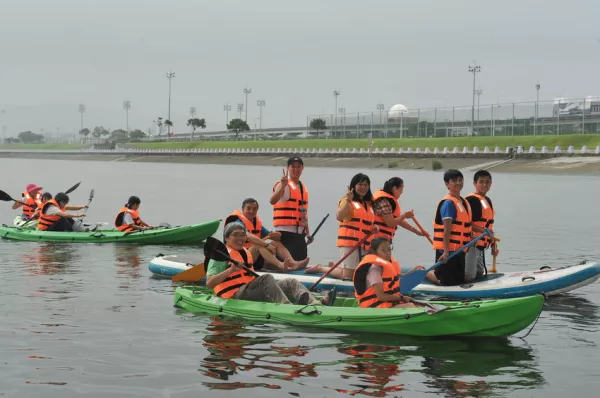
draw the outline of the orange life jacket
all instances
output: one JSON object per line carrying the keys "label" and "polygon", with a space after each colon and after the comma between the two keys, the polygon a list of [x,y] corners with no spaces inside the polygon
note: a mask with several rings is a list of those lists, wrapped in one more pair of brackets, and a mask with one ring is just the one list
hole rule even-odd
{"label": "orange life jacket", "polygon": [[[259,217],[257,215],[253,221],[244,216],[242,212],[238,210],[236,210],[225,219],[224,226],[234,221],[241,220],[245,227],[247,232],[260,238],[263,224]],[[247,248],[253,245],[249,242],[247,242],[247,243],[243,246]]]}
{"label": "orange life jacket", "polygon": [[51,226],[63,217],[56,215],[47,215],[46,212],[49,206],[53,205],[58,208],[63,212],[65,211],[65,208],[61,208],[54,198],[44,203],[41,210],[37,227],[38,230],[47,230]]}
{"label": "orange life jacket", "polygon": [[141,221],[138,210],[133,210],[127,207],[123,207],[119,212],[115,219],[114,225],[117,229],[122,232],[129,232],[134,230],[130,224],[124,224],[124,217],[126,213],[131,214],[133,221],[133,225],[141,225]]}
{"label": "orange life jacket", "polygon": [[25,203],[22,207],[22,217],[25,219],[31,219],[37,207],[41,205],[41,192],[37,194],[35,198],[30,195],[28,191],[24,191],[22,194],[22,198],[23,198]]}
{"label": "orange life jacket", "polygon": [[[352,201],[351,204],[353,208],[353,218],[347,222],[340,222],[339,225],[336,247],[348,247],[353,246],[360,241],[373,229],[374,215],[372,205],[368,202],[363,203],[356,201]],[[372,234],[364,243],[362,247],[367,250],[370,246],[370,243],[372,239]]]}
{"label": "orange life jacket", "polygon": [[[245,269],[240,270],[232,273],[221,283],[214,287],[214,293],[218,296],[224,298],[230,298],[243,286],[248,284],[256,278]],[[244,260],[244,258],[240,252],[227,246],[227,248],[229,255],[232,259],[245,264],[249,268],[253,270],[253,261],[251,253],[245,248],[241,249],[245,254],[247,260]]]}
{"label": "orange life jacket", "polygon": [[355,270],[353,276],[353,283],[355,292],[355,296],[359,303],[359,307],[364,308],[388,308],[393,306],[395,302],[382,302],[378,300],[374,287],[372,286],[367,289],[367,275],[371,266],[379,266],[383,268],[382,276],[384,293],[394,295],[400,295],[400,280],[401,270],[400,266],[396,260],[392,258],[391,262],[373,254],[369,254],[364,257]]}
{"label": "orange life jacket", "polygon": [[[273,205],[273,227],[284,226],[288,226],[305,227],[304,219],[308,217],[308,206],[309,194],[305,185],[299,181],[297,184],[290,180],[288,180],[288,186],[290,194],[289,200]],[[273,193],[275,190],[276,183],[273,188]]]}
{"label": "orange life jacket", "polygon": [[[488,229],[491,231],[493,230],[495,213],[493,206],[487,197],[480,195],[476,193],[472,193],[466,196],[469,197],[475,197],[480,201],[481,205],[481,219],[477,221],[472,220],[472,224],[479,227]],[[492,242],[492,238],[489,236],[485,236],[476,243],[477,247],[487,248]],[[479,236],[480,234],[476,235]]]}
{"label": "orange life jacket", "polygon": [[449,243],[449,251],[454,252],[467,243],[471,241],[471,210],[468,201],[461,197],[459,199],[447,194],[438,204],[433,224],[434,233],[433,238],[433,250],[444,250],[443,237],[444,239],[444,227],[440,212],[442,204],[446,200],[450,200],[455,204],[457,214],[456,219],[452,222],[451,233]]}
{"label": "orange life jacket", "polygon": [[[391,241],[395,235],[395,233],[397,226],[392,228],[388,227],[382,217],[375,215],[374,218],[374,223],[378,226],[379,230],[374,236],[373,239],[378,237],[382,237],[387,239]],[[392,204],[393,211],[392,216],[397,219],[400,216],[401,212],[400,206],[396,198],[392,195],[382,190],[377,190],[373,195],[373,202],[381,198],[385,198],[389,199]]]}

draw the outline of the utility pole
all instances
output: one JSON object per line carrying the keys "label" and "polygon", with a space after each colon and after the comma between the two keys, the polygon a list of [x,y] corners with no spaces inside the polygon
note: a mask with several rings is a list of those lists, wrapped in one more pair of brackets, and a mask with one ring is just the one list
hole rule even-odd
{"label": "utility pole", "polygon": [[342,107],[338,109],[338,110],[341,116],[342,122],[342,136],[341,138],[345,139],[345,120],[346,108],[344,107]]}
{"label": "utility pole", "polygon": [[266,105],[266,101],[264,100],[257,100],[257,105],[259,108],[259,128],[262,133],[262,108]]}
{"label": "utility pole", "polygon": [[[380,129],[382,125],[382,112],[384,109],[384,104],[382,103],[378,103],[377,106],[377,110],[379,110],[380,116]],[[387,138],[387,130],[385,133],[385,137]]]}
{"label": "utility pole", "polygon": [[[2,127],[3,132],[2,139],[2,145],[5,145],[6,143],[6,135],[5,137],[6,131],[6,127],[4,124]],[[2,122],[4,120],[5,110],[0,110],[0,122]]]}
{"label": "utility pole", "polygon": [[469,65],[468,71],[473,74],[473,86],[472,91],[473,97],[472,110],[471,129],[471,133],[475,132],[474,131],[475,108],[475,98],[476,92],[475,88],[476,82],[476,73],[480,72],[482,68],[478,65],[477,65],[475,61],[473,61],[473,65]]}
{"label": "utility pole", "polygon": [[539,83],[534,86],[536,89],[536,99],[535,110],[534,115],[535,113],[534,124],[534,135],[538,134],[537,133],[537,125],[539,114],[539,95],[540,85]]}
{"label": "utility pole", "polygon": [[[246,98],[245,105],[245,120],[247,123],[247,114],[248,106],[247,108],[248,102],[248,95],[251,93],[251,89],[245,88],[244,89],[244,93]],[[241,118],[241,115],[240,116]]]}
{"label": "utility pole", "polygon": [[83,126],[83,116],[86,110],[86,106],[82,103],[80,103],[79,106],[79,111],[81,115],[81,124],[80,135],[82,134]]}
{"label": "utility pole", "polygon": [[129,128],[128,117],[131,107],[131,101],[127,100],[125,100],[123,104],[123,107],[126,112],[126,120],[127,132],[129,135]]}
{"label": "utility pole", "polygon": [[196,114],[196,107],[190,107],[190,114],[191,118],[194,118]]}
{"label": "utility pole", "polygon": [[239,103],[238,102],[237,109],[239,113],[239,117],[241,120],[242,113],[244,110],[244,105],[243,103]]}
{"label": "utility pole", "polygon": [[228,114],[231,109],[231,105],[229,104],[225,104],[224,106],[224,110],[226,113],[226,127],[229,122],[228,115]]}
{"label": "utility pole", "polygon": [[335,90],[334,89],[333,94],[335,98],[335,106],[334,111],[335,109],[334,129],[334,131],[336,126],[337,128],[337,116],[338,108],[337,104],[338,96],[340,95],[340,91],[339,90]]}
{"label": "utility pole", "polygon": [[[175,72],[171,72],[171,68],[170,70],[166,75],[166,76],[169,80],[169,91],[168,110],[168,120],[172,122],[171,119],[170,113],[171,109],[171,84],[172,80],[175,76]],[[169,136],[169,134],[166,135]]]}
{"label": "utility pole", "polygon": [[[483,90],[481,89],[479,89],[474,92],[477,94],[477,121],[479,124],[480,117],[479,119],[480,103],[480,97],[483,92]],[[474,133],[474,131],[471,132]]]}

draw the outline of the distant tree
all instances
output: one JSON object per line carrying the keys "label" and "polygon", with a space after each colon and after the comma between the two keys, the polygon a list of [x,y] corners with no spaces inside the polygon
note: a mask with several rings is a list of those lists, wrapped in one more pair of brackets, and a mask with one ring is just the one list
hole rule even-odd
{"label": "distant tree", "polygon": [[234,136],[234,141],[237,140],[238,136],[241,131],[249,131],[250,129],[246,121],[243,120],[239,118],[236,118],[231,120],[229,124],[227,124],[227,128],[228,130],[236,133],[235,138]]}
{"label": "distant tree", "polygon": [[90,130],[87,128],[83,128],[85,129],[81,129],[79,132],[80,135],[86,137],[90,134]]}
{"label": "distant tree", "polygon": [[320,118],[315,119],[311,120],[310,124],[310,128],[317,131],[317,137],[319,136],[319,132],[327,129],[327,126],[325,120]]}
{"label": "distant tree", "polygon": [[112,131],[110,134],[110,139],[114,141],[115,142],[127,142],[128,140],[128,135],[127,131],[120,129],[119,129]]}
{"label": "distant tree", "polygon": [[193,129],[191,139],[192,141],[195,132],[197,128],[202,128],[202,129],[206,128],[206,123],[204,118],[201,119],[197,118],[189,118],[187,122],[187,126],[192,126]]}
{"label": "distant tree", "polygon": [[24,143],[39,143],[44,141],[44,137],[42,135],[36,134],[30,131],[26,131],[18,134],[18,138]]}
{"label": "distant tree", "polygon": [[164,131],[166,127],[165,126],[163,122],[162,117],[158,117],[156,121],[154,121],[158,127],[159,132],[158,136],[162,136],[161,135]]}
{"label": "distant tree", "polygon": [[102,126],[96,126],[93,130],[92,134],[94,138],[99,138],[104,135],[109,135],[109,132]]}
{"label": "distant tree", "polygon": [[138,140],[143,138],[147,135],[144,132],[138,129],[134,130],[129,133],[129,138],[132,140]]}

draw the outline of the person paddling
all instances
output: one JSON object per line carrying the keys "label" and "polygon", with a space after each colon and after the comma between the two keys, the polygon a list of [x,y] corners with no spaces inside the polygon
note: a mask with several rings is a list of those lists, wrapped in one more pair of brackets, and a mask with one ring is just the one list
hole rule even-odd
{"label": "person paddling", "polygon": [[[353,283],[355,292],[355,296],[359,303],[359,307],[364,308],[399,308],[416,307],[411,297],[400,294],[400,284],[401,268],[397,261],[392,257],[392,247],[390,241],[382,237],[373,239],[369,253],[363,258],[353,274]],[[417,266],[413,269],[426,269],[422,266]]]}
{"label": "person paddling", "polygon": [[393,177],[384,183],[383,189],[373,192],[373,208],[375,216],[374,221],[379,230],[374,236],[374,238],[383,237],[391,241],[393,241],[397,227],[400,226],[418,236],[423,236],[423,233],[409,224],[405,219],[413,218],[414,214],[413,210],[402,213],[400,205],[398,201],[404,190],[404,181],[399,177]]}
{"label": "person paddling", "polygon": [[12,209],[15,210],[22,207],[22,220],[28,220],[32,218],[35,211],[41,205],[42,187],[38,186],[35,184],[27,184],[25,191],[21,194],[23,201],[17,201],[12,205]]}
{"label": "person paddling", "polygon": [[291,304],[290,297],[294,300],[296,304],[307,305],[331,305],[335,296],[335,290],[331,291],[321,300],[317,299],[308,289],[295,279],[289,278],[276,282],[272,274],[264,274],[257,278],[242,267],[244,265],[253,271],[253,257],[249,250],[244,247],[246,243],[247,235],[245,227],[236,222],[225,225],[224,236],[225,243],[229,256],[236,262],[216,261],[210,258],[207,264],[206,278],[206,286],[214,290],[215,295],[222,298],[231,298],[252,301]]}
{"label": "person paddling", "polygon": [[71,213],[67,210],[78,210],[87,209],[88,205],[80,206],[68,205],[69,201],[69,196],[63,192],[59,192],[54,199],[51,199],[44,203],[41,209],[37,229],[43,231],[68,232],[73,232],[74,218],[84,217],[85,213]]}
{"label": "person paddling", "polygon": [[130,196],[128,201],[116,216],[114,224],[117,229],[122,232],[130,232],[136,230],[142,230],[153,229],[154,227],[148,224],[141,219],[139,213],[139,208],[141,204],[140,198],[136,196]]}
{"label": "person paddling", "polygon": [[[254,267],[259,270],[265,265],[269,268],[275,268],[281,271],[285,271],[305,268],[309,261],[308,257],[302,261],[295,261],[284,245],[280,242],[282,233],[269,231],[264,225],[258,214],[259,205],[257,200],[253,198],[248,198],[243,201],[241,210],[236,210],[225,219],[224,226],[234,221],[244,226],[247,234],[247,242],[245,246],[250,252],[255,260]],[[284,260],[280,261],[275,255]]]}

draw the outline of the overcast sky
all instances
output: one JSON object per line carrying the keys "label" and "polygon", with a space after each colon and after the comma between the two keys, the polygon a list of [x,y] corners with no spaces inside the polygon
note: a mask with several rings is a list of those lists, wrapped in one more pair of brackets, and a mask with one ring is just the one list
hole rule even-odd
{"label": "overcast sky", "polygon": [[130,127],[146,130],[157,116],[168,117],[168,70],[173,70],[171,111],[175,133],[185,128],[191,105],[197,107],[197,116],[206,118],[209,130],[223,129],[225,122],[224,104],[231,104],[230,120],[244,99],[243,88],[251,88],[248,104],[248,123],[252,129],[258,114],[257,99],[264,99],[263,127],[305,125],[307,115],[335,112],[333,89],[341,91],[337,107],[345,107],[347,112],[374,111],[380,101],[388,108],[399,102],[410,108],[471,104],[472,75],[466,70],[475,58],[483,70],[477,76],[477,86],[484,90],[480,103],[535,101],[534,83],[541,83],[540,99],[600,95],[600,0],[439,0],[380,0],[211,0],[0,0],[0,110],[6,110],[0,123],[7,126],[8,137],[24,130],[69,131],[79,130],[78,104],[82,101],[88,107],[83,119],[85,127],[125,128],[124,100],[131,100]]}

